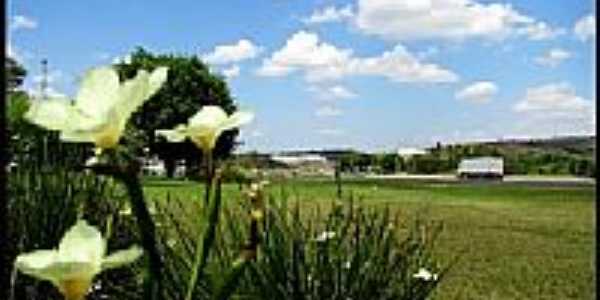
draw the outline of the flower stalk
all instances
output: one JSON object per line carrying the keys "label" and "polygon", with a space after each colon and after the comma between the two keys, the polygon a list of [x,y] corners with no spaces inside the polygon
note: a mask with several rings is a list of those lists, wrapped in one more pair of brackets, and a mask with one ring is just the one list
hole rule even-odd
{"label": "flower stalk", "polygon": [[[203,274],[210,252],[215,239],[216,230],[219,222],[221,200],[220,179],[220,174],[214,174],[217,176],[212,176],[213,172],[207,172],[210,184],[209,186],[210,190],[206,194],[214,195],[212,201],[208,198],[209,207],[208,226],[204,232],[202,241],[198,240],[195,252],[195,258],[192,267],[192,273],[189,281],[185,299],[188,300],[192,299],[192,297],[196,284]],[[207,161],[212,159],[206,158]],[[215,193],[211,193],[214,189]],[[207,154],[207,157],[212,156]]]}
{"label": "flower stalk", "polygon": [[161,285],[162,279],[163,262],[157,246],[156,233],[155,225],[152,219],[144,198],[143,192],[136,168],[132,163],[127,167],[106,165],[102,164],[96,164],[85,167],[93,170],[97,175],[108,175],[120,181],[125,185],[133,214],[135,215],[139,233],[142,240],[142,245],[149,258],[149,275],[145,282],[144,293],[144,299],[160,299],[162,289]]}

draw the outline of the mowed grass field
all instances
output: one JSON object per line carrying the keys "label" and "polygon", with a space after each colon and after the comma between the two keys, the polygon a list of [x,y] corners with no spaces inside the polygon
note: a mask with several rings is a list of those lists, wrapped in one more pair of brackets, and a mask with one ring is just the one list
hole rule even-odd
{"label": "mowed grass field", "polygon": [[[442,221],[444,225],[435,250],[442,262],[447,261],[461,253],[461,259],[441,284],[435,294],[435,299],[595,299],[595,186],[581,187],[537,187],[491,184],[457,185],[391,181],[357,180],[343,183],[343,196],[351,195],[366,205],[391,207],[408,217],[421,213],[429,220]],[[274,182],[269,188],[269,192],[276,198],[283,190],[309,210],[311,206],[327,206],[336,196],[336,187],[330,180],[299,180],[282,184]],[[150,200],[159,201],[168,195],[188,201],[199,201],[204,187],[194,182],[155,180],[145,180],[145,193]],[[236,184],[227,184],[223,190],[224,199],[231,201],[239,200],[241,195]]]}

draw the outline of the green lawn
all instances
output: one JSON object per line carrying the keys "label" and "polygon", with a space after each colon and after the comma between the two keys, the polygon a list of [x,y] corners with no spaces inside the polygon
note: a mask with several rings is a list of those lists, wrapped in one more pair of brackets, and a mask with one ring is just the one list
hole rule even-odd
{"label": "green lawn", "polygon": [[[441,220],[444,224],[444,228],[435,251],[444,260],[463,252],[461,261],[441,285],[436,293],[436,299],[593,299],[595,295],[595,187],[532,187],[501,185],[455,185],[365,181],[355,181],[343,185],[344,196],[350,194],[367,205],[388,205],[408,216],[425,211],[428,219]],[[331,181],[292,181],[284,185],[273,183],[269,189],[272,195],[277,196],[284,189],[292,198],[301,201],[306,207],[336,198],[336,187]],[[192,201],[200,199],[204,187],[194,182],[156,180],[145,180],[145,191],[148,198],[159,202],[168,195]],[[237,185],[231,184],[224,187],[224,199],[239,199],[240,195]]]}

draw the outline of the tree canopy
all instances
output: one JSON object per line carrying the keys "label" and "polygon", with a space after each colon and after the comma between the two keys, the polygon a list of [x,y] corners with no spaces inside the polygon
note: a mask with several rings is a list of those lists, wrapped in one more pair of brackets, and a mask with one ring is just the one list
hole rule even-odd
{"label": "tree canopy", "polygon": [[[134,77],[138,70],[146,70],[151,71],[158,66],[165,66],[169,68],[167,81],[162,88],[137,111],[131,118],[129,132],[126,137],[130,139],[134,136],[138,137],[137,141],[132,143],[140,146],[147,146],[152,154],[156,154],[165,161],[167,172],[172,174],[177,159],[185,159],[188,166],[196,166],[201,155],[200,151],[189,141],[174,144],[168,143],[161,137],[155,136],[155,129],[170,129],[185,122],[203,106],[208,105],[217,105],[222,107],[229,115],[238,109],[230,94],[228,86],[222,77],[211,73],[208,67],[195,56],[153,54],[142,48],[137,48],[130,56],[130,61],[116,64],[115,66],[122,80]],[[223,157],[229,155],[235,145],[235,138],[238,134],[237,130],[231,130],[223,134],[218,141],[215,150],[215,157]],[[135,151],[141,151],[139,146]],[[132,144],[130,140],[127,144]]]}
{"label": "tree canopy", "polygon": [[24,67],[19,64],[15,59],[10,57],[6,57],[5,64],[6,88],[6,92],[14,92],[17,88],[21,86],[27,73]]}

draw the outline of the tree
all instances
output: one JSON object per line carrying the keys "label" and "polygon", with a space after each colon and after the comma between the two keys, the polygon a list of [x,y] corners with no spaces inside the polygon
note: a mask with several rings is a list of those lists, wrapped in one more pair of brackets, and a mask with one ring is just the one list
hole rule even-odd
{"label": "tree", "polygon": [[13,58],[9,57],[6,57],[5,64],[6,86],[6,92],[14,92],[17,88],[21,86],[27,73],[25,69]]}
{"label": "tree", "polygon": [[[132,116],[128,132],[137,133],[138,140],[128,144],[139,145],[131,151],[138,153],[142,152],[140,145],[148,145],[151,154],[156,154],[164,161],[168,176],[173,176],[176,160],[185,159],[187,170],[195,171],[199,166],[199,160],[202,156],[201,152],[189,141],[181,143],[168,143],[162,138],[155,137],[154,131],[158,129],[170,129],[179,124],[184,123],[204,105],[220,105],[229,115],[238,109],[223,78],[212,74],[206,65],[195,56],[167,55],[156,55],[138,47],[131,55],[131,61],[127,63],[120,63],[115,66],[122,80],[132,78],[136,75],[137,71],[142,69],[150,71],[160,66],[165,66],[169,68],[167,81],[159,91],[150,99]],[[214,151],[215,157],[221,158],[229,155],[235,146],[235,140],[238,130],[231,130],[220,136]],[[131,140],[137,134],[127,134],[125,138]]]}
{"label": "tree", "polygon": [[387,174],[391,174],[396,172],[398,167],[398,155],[395,153],[387,153],[382,156],[380,161],[380,165],[383,172],[383,173]]}

